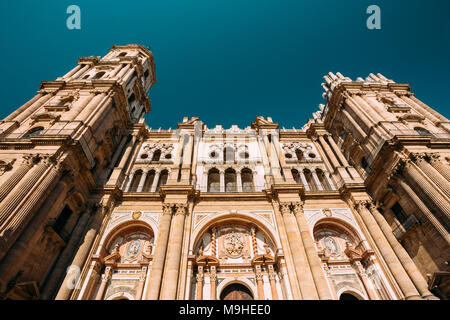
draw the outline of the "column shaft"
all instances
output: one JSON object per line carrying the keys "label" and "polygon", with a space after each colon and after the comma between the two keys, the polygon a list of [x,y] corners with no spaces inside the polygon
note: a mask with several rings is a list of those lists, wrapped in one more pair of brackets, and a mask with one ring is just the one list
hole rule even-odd
{"label": "column shaft", "polygon": [[163,213],[160,224],[159,228],[157,241],[153,259],[151,267],[150,275],[150,279],[147,285],[147,299],[152,300],[157,300],[159,296],[162,279],[163,268],[164,266],[171,222],[172,218],[172,209],[169,205],[163,206]]}
{"label": "column shaft", "polygon": [[296,218],[297,222],[300,232],[301,238],[305,248],[306,254],[312,274],[319,298],[319,299],[324,300],[331,300],[330,290],[329,290],[328,286],[323,269],[322,270],[321,262],[315,248],[314,242],[310,232],[309,227],[301,207],[297,207],[295,211]]}
{"label": "column shaft", "polygon": [[3,183],[0,188],[0,204],[9,193],[20,181],[31,168],[32,167],[32,163],[28,162],[30,163],[24,163],[19,166],[12,174],[8,179],[8,180]]}
{"label": "column shaft", "polygon": [[447,242],[450,246],[450,235],[443,226],[434,215],[422,201],[407,183],[402,179],[398,179],[398,183],[399,185],[416,205],[419,209],[419,210],[425,217],[433,226],[436,230]]}
{"label": "column shaft", "polygon": [[368,230],[374,240],[384,259],[394,277],[407,300],[414,299],[420,299],[420,296],[414,285],[409,278],[407,274],[382,232],[371,213],[366,207],[366,203],[362,202],[358,204],[358,211]]}
{"label": "column shaft", "polygon": [[421,274],[417,267],[414,263],[409,255],[403,247],[397,240],[392,231],[392,230],[387,222],[381,214],[372,204],[369,208],[372,214],[390,245],[400,261],[400,262],[411,279],[418,290],[422,297],[426,297],[433,296],[428,289],[428,285],[426,281]]}
{"label": "column shaft", "polygon": [[292,255],[294,260],[294,264],[301,292],[303,299],[308,300],[314,300],[318,299],[318,295],[316,290],[310,268],[305,255],[303,251],[304,251],[303,245],[300,239],[296,220],[293,214],[290,213],[287,208],[282,208],[282,214],[285,227]]}
{"label": "column shaft", "polygon": [[165,269],[164,279],[165,283],[161,291],[160,298],[163,300],[172,300],[176,298],[180,263],[181,259],[181,254],[186,208],[185,206],[180,206],[176,205],[176,213],[173,219],[173,224],[174,224],[170,238],[168,247],[167,252],[167,263]]}
{"label": "column shaft", "polygon": [[414,165],[409,165],[406,169],[406,176],[412,180],[414,184],[420,187],[435,205],[437,207],[440,209],[447,219],[450,219],[450,205],[449,201],[445,198],[425,179]]}
{"label": "column shaft", "polygon": [[55,300],[68,300],[74,288],[77,283],[78,279],[76,279],[75,274],[80,271],[88,255],[95,238],[102,223],[103,217],[106,212],[104,212],[105,208],[99,208],[89,224],[89,228],[82,241],[71,264],[67,269],[67,273],[64,279],[56,297]]}

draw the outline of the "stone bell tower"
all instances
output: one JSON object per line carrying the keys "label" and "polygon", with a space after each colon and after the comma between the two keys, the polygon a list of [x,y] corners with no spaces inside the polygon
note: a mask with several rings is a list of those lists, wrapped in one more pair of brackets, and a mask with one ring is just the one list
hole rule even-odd
{"label": "stone bell tower", "polygon": [[146,47],[139,45],[113,46],[104,57],[80,57],[77,66],[63,76],[53,81],[43,81],[35,96],[0,122],[0,294],[2,298],[23,298],[28,299],[51,298],[60,283],[71,260],[76,247],[83,235],[98,228],[103,217],[108,211],[110,198],[103,196],[102,188],[130,141],[133,128],[143,124],[143,115],[150,111],[150,102],[147,92],[156,81],[153,55]]}
{"label": "stone bell tower", "polygon": [[[424,290],[426,286],[406,254],[410,255],[423,277],[428,278],[428,287],[437,295],[443,298],[449,298],[450,260],[450,165],[450,121],[414,96],[408,84],[397,83],[379,74],[370,74],[366,79],[358,78],[355,82],[341,74],[330,73],[324,77],[325,81],[322,85],[325,90],[326,105],[321,107],[320,117],[326,128],[332,135],[331,142],[337,145],[345,157],[359,172],[363,178],[366,187],[383,216],[374,216],[383,225],[383,231],[416,285]],[[403,246],[396,245],[397,239]]]}

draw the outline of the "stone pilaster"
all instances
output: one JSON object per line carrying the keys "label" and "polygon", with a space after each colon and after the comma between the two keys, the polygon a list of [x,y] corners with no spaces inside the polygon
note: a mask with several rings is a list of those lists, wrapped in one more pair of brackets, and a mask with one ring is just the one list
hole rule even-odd
{"label": "stone pilaster", "polygon": [[305,254],[304,249],[299,233],[295,217],[291,211],[291,203],[287,202],[280,203],[280,211],[282,215],[286,231],[289,244],[293,258],[298,281],[303,299],[308,300],[314,300],[319,298],[316,290],[310,268]]}
{"label": "stone pilaster", "polygon": [[371,204],[369,201],[357,201],[355,204],[355,208],[363,220],[365,225],[372,237],[380,252],[404,295],[407,300],[416,299],[420,299],[420,295],[392,249],[382,232],[376,221],[370,212],[367,206]]}
{"label": "stone pilaster", "polygon": [[[68,267],[66,275],[55,299],[58,300],[68,300],[71,294],[78,279],[76,279],[75,274],[82,268],[97,234],[99,230],[104,217],[107,213],[109,211],[109,207],[105,206],[101,206],[96,212],[93,217],[89,225],[88,230],[83,240],[74,257],[70,266]],[[75,278],[75,284],[73,282]]]}
{"label": "stone pilaster", "polygon": [[159,299],[166,300],[172,300],[176,298],[178,280],[181,257],[181,253],[185,218],[187,213],[187,205],[180,203],[174,205],[175,209],[175,215],[173,219],[173,228],[171,229],[171,233],[169,237],[169,244],[167,250],[167,259],[164,276],[164,282]]}
{"label": "stone pilaster", "polygon": [[321,266],[321,262],[315,248],[314,241],[311,235],[308,224],[304,215],[303,208],[303,204],[300,202],[295,202],[293,206],[293,210],[295,215],[300,232],[300,235],[305,248],[306,254],[312,274],[319,298],[319,299],[324,300],[331,300],[330,292],[325,276],[324,272]]}
{"label": "stone pilaster", "polygon": [[369,203],[369,209],[372,215],[378,224],[384,235],[407,273],[423,298],[429,298],[434,297],[432,293],[428,290],[428,285],[427,283],[414,263],[411,258],[401,244],[397,240],[393,233],[388,223],[377,209],[373,203]]}
{"label": "stone pilaster", "polygon": [[163,269],[165,261],[168,241],[169,237],[169,233],[172,217],[173,205],[169,204],[163,204],[163,212],[160,223],[159,227],[158,236],[151,268],[150,273],[150,278],[147,285],[147,299],[152,300],[157,300],[159,297],[162,279]]}

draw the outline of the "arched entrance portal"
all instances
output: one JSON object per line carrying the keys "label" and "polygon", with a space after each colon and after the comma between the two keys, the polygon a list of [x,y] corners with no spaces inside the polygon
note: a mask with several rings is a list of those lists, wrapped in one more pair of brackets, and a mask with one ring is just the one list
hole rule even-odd
{"label": "arched entrance portal", "polygon": [[358,298],[353,295],[349,293],[343,293],[339,298],[339,300],[359,300]]}
{"label": "arched entrance portal", "polygon": [[220,296],[220,300],[254,300],[254,299],[249,289],[243,285],[241,284],[235,283],[227,286],[222,292]]}

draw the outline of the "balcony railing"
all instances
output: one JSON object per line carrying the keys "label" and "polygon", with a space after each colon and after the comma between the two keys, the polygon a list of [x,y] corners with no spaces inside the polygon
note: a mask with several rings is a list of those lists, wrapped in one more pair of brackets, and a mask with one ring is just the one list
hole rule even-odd
{"label": "balcony railing", "polygon": [[201,186],[197,183],[196,189],[202,192],[211,193],[245,193],[260,192],[268,188],[268,184],[249,186],[242,186],[242,191],[238,191],[238,190],[237,186],[234,186],[224,187],[222,192],[219,187],[212,187],[208,188],[207,186]]}

